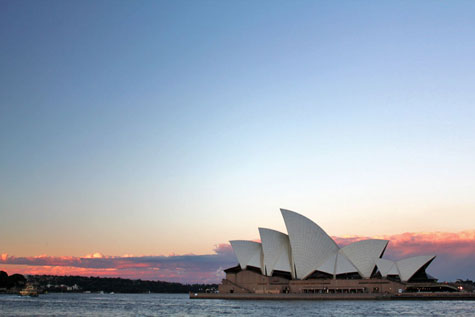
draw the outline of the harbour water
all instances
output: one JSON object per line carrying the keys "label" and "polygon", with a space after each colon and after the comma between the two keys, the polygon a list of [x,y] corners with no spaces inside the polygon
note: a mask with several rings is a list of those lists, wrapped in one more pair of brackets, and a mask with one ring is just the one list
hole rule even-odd
{"label": "harbour water", "polygon": [[220,316],[224,315],[235,316],[329,316],[470,316],[475,316],[475,301],[285,301],[203,300],[190,300],[186,294],[56,294],[42,294],[37,298],[12,295],[0,295],[0,316]]}

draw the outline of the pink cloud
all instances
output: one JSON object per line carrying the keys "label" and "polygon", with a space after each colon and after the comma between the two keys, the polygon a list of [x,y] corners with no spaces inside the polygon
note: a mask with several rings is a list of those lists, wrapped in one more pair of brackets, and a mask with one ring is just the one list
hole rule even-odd
{"label": "pink cloud", "polygon": [[354,236],[350,237],[333,237],[338,244],[342,246],[358,241],[371,238],[385,239],[389,241],[384,257],[395,260],[418,255],[436,255],[437,257],[429,267],[427,272],[442,280],[450,281],[458,278],[467,279],[475,279],[475,230],[470,230],[457,233],[436,232],[422,233],[405,233],[401,234],[371,237]]}
{"label": "pink cloud", "polygon": [[[141,256],[126,255],[122,256],[106,256],[98,252],[81,257],[64,256],[58,257],[44,255],[25,257],[10,256],[4,253],[0,255],[0,270],[4,270],[9,273],[94,276],[119,277],[135,279],[158,280],[188,283],[217,283],[224,277],[223,269],[236,265],[237,261],[229,244],[224,243],[216,245],[213,254],[197,255]],[[427,254],[438,255],[427,271],[442,280],[454,280],[458,278],[465,278],[475,279],[475,230],[456,233],[435,232],[431,233],[406,233],[388,236],[370,237],[357,236],[347,237],[332,237],[341,246],[365,239],[374,238],[386,239],[390,241],[384,257],[395,260],[416,255]]]}
{"label": "pink cloud", "polygon": [[220,254],[229,255],[233,255],[233,250],[230,244],[228,243],[224,243],[216,245],[214,249],[215,253]]}
{"label": "pink cloud", "polygon": [[332,237],[341,247],[357,241],[374,238],[390,240],[386,253],[387,256],[399,258],[410,256],[422,253],[432,254],[449,254],[461,257],[469,255],[475,251],[475,230],[471,231],[465,231],[457,233],[446,233],[442,232],[426,233],[405,233],[401,234],[371,237],[358,236],[346,237]]}

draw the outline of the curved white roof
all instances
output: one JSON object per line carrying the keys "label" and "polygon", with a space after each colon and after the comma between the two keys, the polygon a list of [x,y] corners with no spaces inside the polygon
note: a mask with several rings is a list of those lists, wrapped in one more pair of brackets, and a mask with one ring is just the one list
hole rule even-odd
{"label": "curved white roof", "polygon": [[338,254],[337,260],[335,268],[335,275],[341,274],[358,272],[358,270],[345,255],[341,252],[341,248]]}
{"label": "curved white roof", "polygon": [[320,266],[331,255],[338,252],[339,248],[335,242],[326,234],[326,232],[311,220],[295,212],[283,209],[281,211],[289,236],[290,243],[296,278],[303,279],[309,275]]}
{"label": "curved white roof", "polygon": [[330,254],[317,269],[319,271],[334,275],[349,273],[358,272],[357,268],[354,266],[341,251]]}
{"label": "curved white roof", "polygon": [[252,241],[240,240],[234,240],[230,241],[231,245],[236,256],[242,269],[246,269],[247,266],[251,266],[260,268],[262,272],[263,264],[263,254],[262,247],[261,243],[256,242]]}
{"label": "curved white roof", "polygon": [[436,256],[416,256],[414,257],[408,258],[397,261],[396,264],[400,274],[401,281],[406,282],[422,267],[427,264],[431,262]]}
{"label": "curved white roof", "polygon": [[370,239],[368,240],[364,240],[353,243],[342,248],[341,251],[354,265],[358,270],[358,271],[363,278],[370,278],[374,268],[376,264],[376,260],[381,257],[389,241],[388,240]]}
{"label": "curved white roof", "polygon": [[290,273],[293,279],[305,279],[315,271],[323,272],[335,276],[341,274],[354,273],[358,272],[362,278],[370,278],[376,266],[383,277],[390,275],[398,275],[403,282],[410,280],[416,272],[430,263],[436,256],[418,256],[401,260],[396,262],[381,258],[388,244],[388,240],[371,239],[355,242],[340,249],[330,236],[320,227],[311,220],[293,211],[280,209],[289,235],[268,228],[258,228],[262,243],[252,241],[236,240],[230,242],[242,270],[250,266],[259,268],[264,275],[271,276],[276,270]]}
{"label": "curved white roof", "polygon": [[333,275],[335,274],[335,269],[337,258],[338,253],[335,252],[335,253],[330,254],[323,262],[320,266],[316,268],[316,270]]}
{"label": "curved white roof", "polygon": [[275,230],[264,228],[259,228],[260,237],[261,237],[262,246],[264,257],[264,273],[270,277],[275,269],[276,270],[292,273],[291,266],[290,244],[289,237],[285,234]]}
{"label": "curved white roof", "polygon": [[376,264],[378,268],[379,271],[384,278],[388,275],[398,275],[399,277],[399,272],[397,266],[395,262],[390,260],[380,258],[376,260]]}

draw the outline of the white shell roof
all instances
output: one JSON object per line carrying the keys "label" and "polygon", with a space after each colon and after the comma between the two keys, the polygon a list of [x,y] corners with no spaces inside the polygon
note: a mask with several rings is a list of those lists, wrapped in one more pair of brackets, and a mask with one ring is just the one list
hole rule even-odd
{"label": "white shell roof", "polygon": [[340,249],[330,236],[320,227],[308,218],[290,210],[280,209],[289,235],[271,229],[259,228],[262,244],[254,241],[236,240],[230,241],[241,268],[245,269],[249,266],[260,268],[261,272],[270,276],[275,270],[290,272],[293,278],[304,279],[317,270],[333,275],[357,272],[364,278],[370,278],[376,264],[382,276],[398,275],[403,282],[407,281],[421,268],[432,261],[436,256],[418,256],[401,260],[396,262],[381,258],[389,241],[376,239],[362,240],[346,246]]}
{"label": "white shell roof", "polygon": [[339,249],[337,245],[326,233],[326,232],[311,220],[295,212],[283,209],[280,209],[285,222],[289,236],[296,278],[303,279],[309,275],[324,263],[324,261],[331,255],[336,253]]}
{"label": "white shell roof", "polygon": [[358,272],[357,268],[354,266],[340,250],[340,252],[336,252],[327,257],[323,263],[316,269],[319,271],[334,275],[349,273]]}
{"label": "white shell roof", "polygon": [[374,268],[376,264],[376,260],[380,258],[386,247],[389,241],[388,240],[370,239],[368,240],[364,240],[353,243],[342,248],[341,251],[352,263],[358,270],[358,271],[363,278],[370,278]]}
{"label": "white shell roof", "polygon": [[331,255],[327,257],[323,263],[316,269],[319,271],[334,275],[335,273],[335,269],[337,258],[338,253],[332,253]]}
{"label": "white shell roof", "polygon": [[358,270],[347,258],[341,251],[338,253],[337,262],[335,268],[335,275],[341,274],[358,272]]}
{"label": "white shell roof", "polygon": [[264,257],[264,273],[267,273],[268,276],[271,276],[273,271],[276,270],[292,273],[291,266],[290,244],[289,237],[285,234],[275,230],[264,228],[259,228],[260,237],[261,237],[262,246]]}
{"label": "white shell roof", "polygon": [[376,262],[378,269],[383,277],[385,277],[388,275],[399,275],[399,271],[398,271],[396,263],[393,261],[385,259],[377,259]]}
{"label": "white shell roof", "polygon": [[247,266],[251,266],[263,269],[263,254],[262,247],[261,243],[256,242],[252,241],[240,240],[234,240],[230,241],[231,245],[236,256],[242,269],[246,269]]}
{"label": "white shell roof", "polygon": [[396,262],[400,275],[401,281],[405,282],[409,280],[419,269],[429,262],[433,260],[436,256],[416,256],[409,258],[403,259]]}

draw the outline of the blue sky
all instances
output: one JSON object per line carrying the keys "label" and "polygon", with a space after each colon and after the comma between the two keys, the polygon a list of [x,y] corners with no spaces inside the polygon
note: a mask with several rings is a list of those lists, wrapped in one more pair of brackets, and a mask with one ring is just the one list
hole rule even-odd
{"label": "blue sky", "polygon": [[[299,211],[323,226],[332,235],[380,235],[407,232],[458,231],[474,229],[475,127],[475,59],[475,3],[468,1],[327,2],[241,1],[1,1],[0,6],[0,208],[1,212],[0,237],[6,246],[3,251],[20,256],[39,255],[82,255],[97,251],[110,255],[135,254],[205,253],[229,239],[257,239],[257,225],[284,230],[278,207]],[[17,237],[20,224],[25,236]]]}

